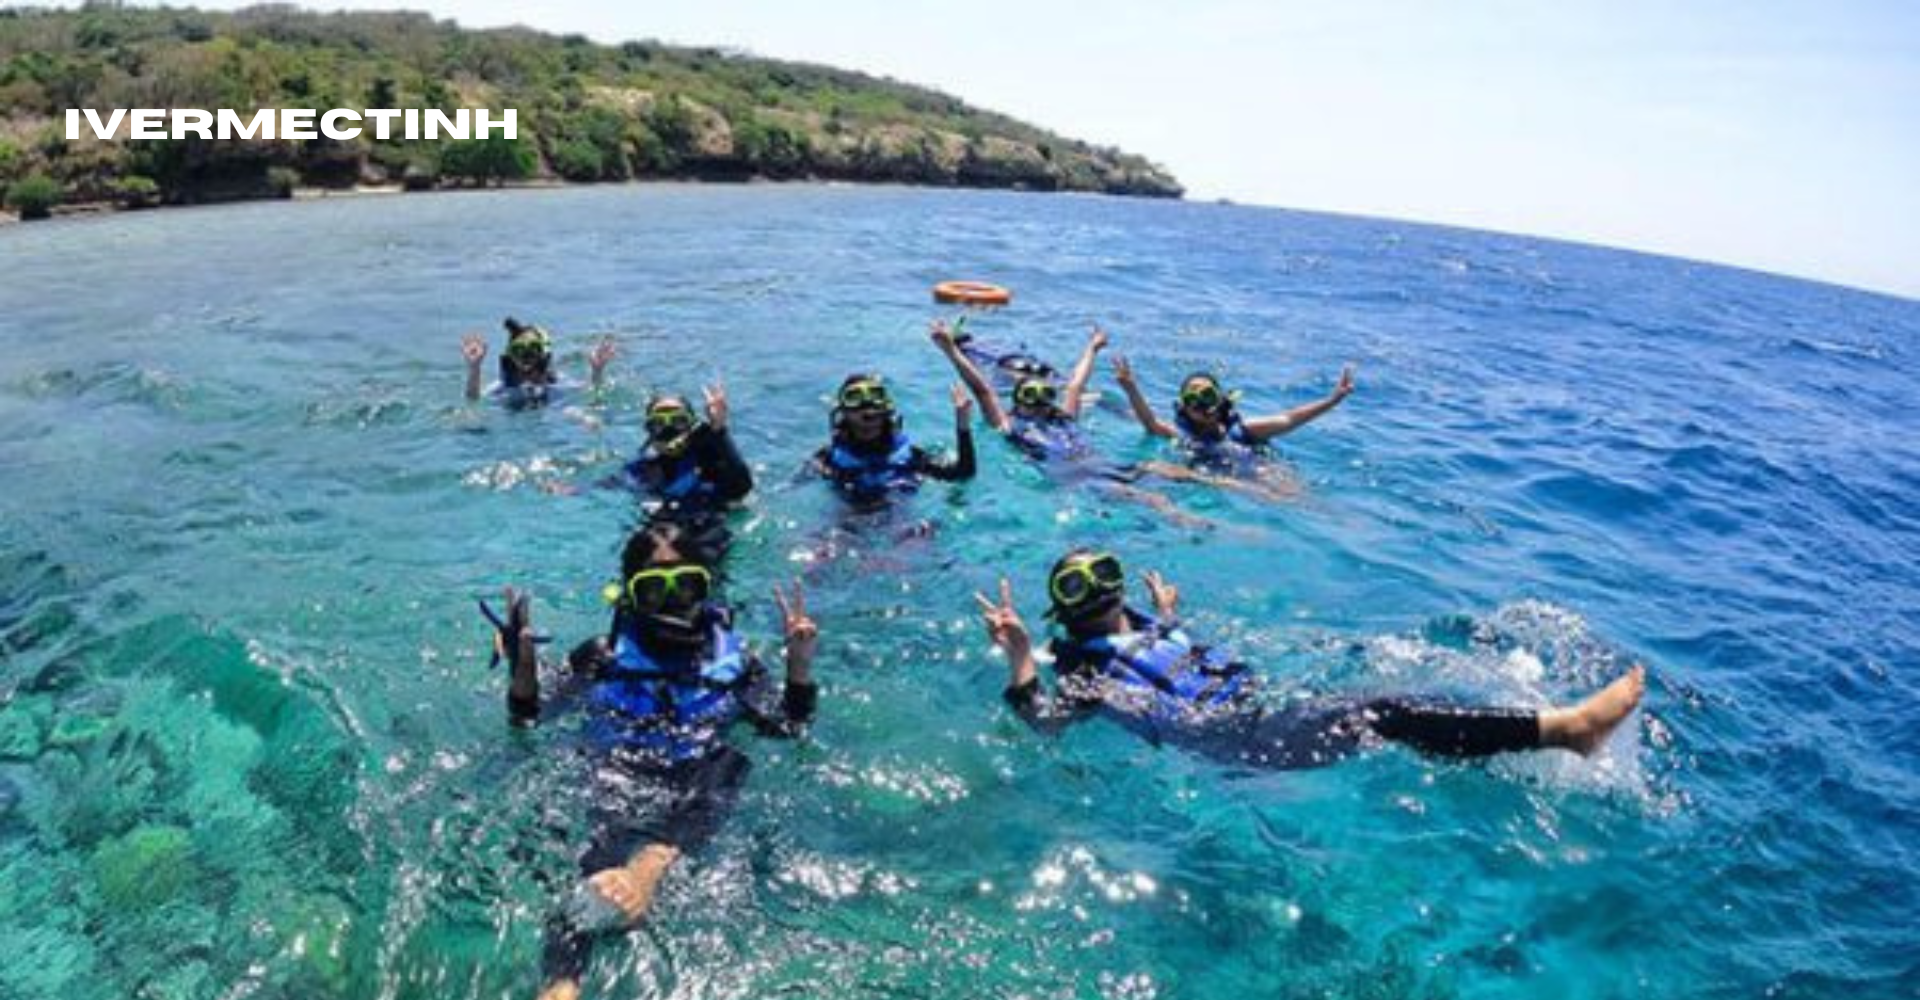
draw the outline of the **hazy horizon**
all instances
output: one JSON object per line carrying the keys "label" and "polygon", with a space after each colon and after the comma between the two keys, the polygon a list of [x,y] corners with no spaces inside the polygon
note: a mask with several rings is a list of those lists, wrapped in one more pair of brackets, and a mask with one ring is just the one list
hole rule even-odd
{"label": "hazy horizon", "polygon": [[[1403,220],[1596,244],[1738,266],[1920,299],[1920,133],[1910,122],[1920,103],[1920,7],[1858,2],[1820,6],[1711,2],[1675,9],[1648,2],[1538,6],[1493,1],[1443,9],[1405,0],[1382,0],[1333,8],[1252,0],[1206,0],[1172,9],[1123,0],[1090,20],[1067,6],[983,0],[949,13],[870,0],[848,0],[797,10],[755,1],[714,9],[610,9],[572,0],[532,7],[496,0],[317,3],[316,9],[421,9],[475,28],[515,25],[609,42],[650,39],[837,66],[937,88],[967,101],[1074,137],[1144,155],[1173,171],[1193,198]],[[228,10],[250,4],[217,1],[196,6]]]}

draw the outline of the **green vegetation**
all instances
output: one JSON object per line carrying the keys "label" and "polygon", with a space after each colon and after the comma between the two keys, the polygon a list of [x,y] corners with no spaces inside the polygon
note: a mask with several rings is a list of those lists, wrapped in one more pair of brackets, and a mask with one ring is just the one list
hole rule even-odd
{"label": "green vegetation", "polygon": [[61,185],[44,174],[35,173],[8,185],[5,195],[5,205],[25,219],[39,219],[48,217],[51,209],[61,203],[63,196]]}
{"label": "green vegetation", "polygon": [[[476,31],[414,12],[311,12],[280,4],[227,13],[94,2],[75,10],[0,8],[0,185],[22,206],[111,201],[130,206],[286,195],[296,186],[403,184],[410,190],[455,184],[488,185],[537,176],[587,182],[683,176],[719,180],[818,178],[1178,197],[1182,190],[1166,172],[1141,158],[1072,140],[924,88],[844,70],[643,41],[611,46],[519,28]],[[67,108],[263,108],[516,108],[521,138],[454,141],[107,141],[63,138]]]}

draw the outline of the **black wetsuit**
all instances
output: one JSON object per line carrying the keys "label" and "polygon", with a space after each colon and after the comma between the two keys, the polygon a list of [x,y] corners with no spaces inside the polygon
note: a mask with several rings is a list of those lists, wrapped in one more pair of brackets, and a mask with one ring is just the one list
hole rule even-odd
{"label": "black wetsuit", "polygon": [[1193,642],[1179,626],[1129,611],[1136,633],[1090,641],[1056,640],[1050,645],[1059,682],[1050,696],[1036,680],[1005,691],[1006,700],[1024,720],[1042,732],[1055,733],[1082,719],[1103,714],[1152,742],[1179,746],[1221,762],[1276,770],[1299,769],[1327,765],[1386,739],[1432,755],[1469,758],[1540,747],[1537,713],[1531,710],[1456,706],[1401,696],[1331,698],[1275,709],[1257,697],[1261,681],[1247,667],[1218,650]]}
{"label": "black wetsuit", "polygon": [[[666,844],[688,853],[701,847],[716,834],[734,807],[752,764],[725,735],[739,721],[765,736],[790,739],[802,735],[816,708],[817,686],[788,683],[779,689],[761,661],[745,649],[731,629],[730,614],[717,604],[703,611],[701,621],[712,633],[697,650],[660,648],[619,615],[609,636],[582,644],[543,686],[553,692],[544,706],[508,699],[509,713],[516,725],[532,725],[544,715],[581,717],[592,833],[578,864],[582,876],[624,865],[647,844]],[[578,978],[588,959],[592,938],[562,911],[549,919],[542,966],[548,979]]]}
{"label": "black wetsuit", "polygon": [[673,522],[686,530],[702,563],[717,564],[730,546],[732,536],[723,518],[727,508],[745,498],[754,489],[752,474],[727,431],[716,430],[704,424],[693,430],[687,446],[678,456],[663,455],[651,447],[623,469],[624,484],[658,501],[658,505],[648,513],[648,522]]}

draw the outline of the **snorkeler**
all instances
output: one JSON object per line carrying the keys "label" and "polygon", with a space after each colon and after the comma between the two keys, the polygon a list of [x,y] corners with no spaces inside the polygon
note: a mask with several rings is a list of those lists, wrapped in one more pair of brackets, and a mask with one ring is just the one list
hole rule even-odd
{"label": "snorkeler", "polygon": [[1353,365],[1346,365],[1329,396],[1272,416],[1243,417],[1237,410],[1237,394],[1226,391],[1215,376],[1203,372],[1190,375],[1181,385],[1176,404],[1174,425],[1160,420],[1140,389],[1129,361],[1116,355],[1112,361],[1116,380],[1125,392],[1136,419],[1150,435],[1180,440],[1197,460],[1210,465],[1238,465],[1237,457],[1254,454],[1270,440],[1297,430],[1340,405],[1354,390]]}
{"label": "snorkeler", "polygon": [[511,665],[508,712],[515,726],[529,726],[564,713],[581,715],[581,747],[588,761],[593,834],[579,864],[584,880],[547,922],[541,1000],[574,1000],[596,938],[630,929],[645,917],[672,863],[710,841],[729,815],[749,773],[752,762],[725,737],[735,723],[745,721],[766,737],[798,738],[818,702],[811,669],[818,633],[798,584],[789,595],[775,588],[786,640],[785,686],[777,690],[768,670],[733,628],[731,611],[713,598],[713,571],[691,557],[680,528],[667,524],[648,527],[630,538],[623,553],[611,632],[576,647],[563,667],[540,664],[527,596],[508,589],[505,621],[482,606],[497,628],[496,649]]}
{"label": "snorkeler", "polygon": [[971,401],[958,385],[952,389],[955,420],[955,458],[941,459],[917,445],[908,436],[887,385],[877,374],[848,375],[838,390],[830,419],[833,439],[811,459],[810,469],[829,480],[848,501],[862,508],[880,507],[891,495],[914,492],[923,478],[947,481],[966,481],[976,474],[976,456],[971,430]]}
{"label": "snorkeler", "polygon": [[[551,336],[542,327],[522,323],[509,316],[502,323],[508,334],[508,342],[499,359],[499,381],[490,391],[513,405],[538,405],[549,402],[560,382],[553,368]],[[474,402],[482,396],[481,365],[487,353],[486,343],[478,334],[467,334],[462,340],[462,352],[467,364],[466,398]],[[588,354],[591,388],[597,391],[602,386],[604,369],[618,351],[611,336],[601,339]]]}
{"label": "snorkeler", "polygon": [[1015,374],[1010,392],[1012,408],[1004,407],[984,374],[944,321],[935,321],[930,327],[930,338],[952,365],[980,405],[984,421],[1036,460],[1086,457],[1091,449],[1078,422],[1085,389],[1092,375],[1096,357],[1108,342],[1107,334],[1096,325],[1069,379],[1062,385],[1045,365]]}
{"label": "snorkeler", "polygon": [[657,502],[648,519],[678,523],[687,529],[706,562],[718,562],[730,543],[730,535],[724,521],[724,510],[744,499],[754,487],[752,473],[740,455],[729,431],[730,408],[724,384],[705,388],[705,421],[700,420],[685,397],[658,394],[647,403],[644,423],[646,439],[641,455],[624,467],[621,482]]}
{"label": "snorkeler", "polygon": [[1135,485],[1144,474],[1172,472],[1171,478],[1185,481],[1200,478],[1178,467],[1155,463],[1122,466],[1096,458],[1079,419],[1097,356],[1108,343],[1108,334],[1094,325],[1082,353],[1064,386],[1058,383],[1050,368],[1021,354],[1010,356],[1024,361],[1014,370],[1001,365],[1000,370],[1011,377],[1012,410],[1005,409],[970,352],[945,322],[937,320],[930,325],[930,337],[980,404],[985,421],[1030,457],[1072,477],[1093,483],[1102,493],[1151,507],[1176,524],[1210,529],[1213,523],[1181,510],[1169,496]]}
{"label": "snorkeler", "polygon": [[1030,633],[1013,605],[1011,585],[1003,576],[999,603],[976,593],[989,634],[1010,662],[1010,682],[1003,696],[1021,717],[1039,731],[1053,733],[1094,714],[1106,715],[1155,744],[1170,743],[1219,762],[1280,770],[1321,766],[1387,740],[1431,756],[1475,757],[1548,747],[1592,754],[1637,705],[1644,690],[1644,667],[1637,666],[1573,707],[1544,710],[1458,706],[1404,696],[1346,697],[1276,707],[1261,700],[1262,678],[1225,651],[1194,640],[1178,620],[1178,590],[1155,572],[1143,576],[1155,609],[1151,614],[1127,604],[1124,569],[1113,554],[1077,549],[1057,561],[1049,576],[1050,612],[1065,633],[1050,644],[1057,681],[1052,695],[1045,693],[1038,678]]}

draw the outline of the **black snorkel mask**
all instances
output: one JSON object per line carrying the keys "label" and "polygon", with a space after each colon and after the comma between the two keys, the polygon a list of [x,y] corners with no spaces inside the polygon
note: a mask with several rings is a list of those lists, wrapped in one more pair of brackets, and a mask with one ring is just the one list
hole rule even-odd
{"label": "black snorkel mask", "polygon": [[1125,604],[1125,571],[1117,557],[1105,552],[1079,552],[1070,554],[1055,564],[1050,574],[1048,588],[1051,605],[1048,616],[1073,631],[1086,624],[1108,616]]}

